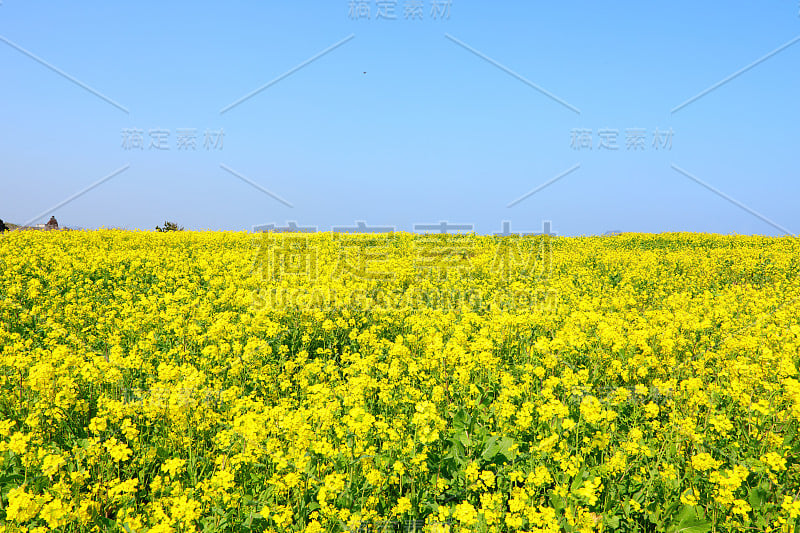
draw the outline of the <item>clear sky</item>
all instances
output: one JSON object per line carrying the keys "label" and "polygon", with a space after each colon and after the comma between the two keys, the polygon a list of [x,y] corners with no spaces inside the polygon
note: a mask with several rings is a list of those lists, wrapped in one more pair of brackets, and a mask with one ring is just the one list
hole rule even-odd
{"label": "clear sky", "polygon": [[472,224],[478,233],[500,232],[505,219],[514,231],[541,231],[545,219],[558,235],[589,235],[611,230],[651,232],[681,231],[777,235],[800,232],[800,102],[800,5],[799,1],[751,2],[592,2],[386,1],[138,2],[5,0],[0,3],[0,218],[13,223],[45,223],[52,213],[65,226],[148,228],[172,219],[191,229],[250,230],[254,225],[292,221],[326,230],[358,221],[410,231],[415,224]]}

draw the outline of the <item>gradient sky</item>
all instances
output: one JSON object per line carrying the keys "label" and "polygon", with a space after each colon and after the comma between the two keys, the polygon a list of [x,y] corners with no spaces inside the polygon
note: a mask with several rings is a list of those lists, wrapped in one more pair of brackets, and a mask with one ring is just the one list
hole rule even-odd
{"label": "gradient sky", "polygon": [[[0,217],[6,221],[44,223],[53,213],[62,225],[87,228],[116,227],[150,229],[168,219],[192,229],[250,230],[254,225],[292,221],[326,230],[360,221],[410,231],[417,223],[473,224],[478,233],[500,232],[503,220],[511,221],[511,231],[540,231],[546,219],[558,235],[589,235],[611,230],[650,232],[682,231],[777,235],[800,232],[799,183],[800,113],[800,4],[796,1],[758,2],[483,2],[452,0],[447,16],[432,16],[433,0],[422,1],[422,18],[406,19],[407,0],[393,1],[395,19],[377,17],[381,2],[367,2],[370,18],[353,16],[350,0],[290,2],[46,2],[34,0],[1,0],[0,11]],[[144,146],[124,145],[126,130],[141,130]],[[179,144],[183,129],[194,129],[195,148],[180,149]],[[634,150],[626,145],[639,134],[644,143]],[[653,145],[656,129],[667,133],[658,147]],[[231,108],[232,104],[273,81],[271,85]],[[615,136],[617,150],[599,146]],[[158,150],[156,130],[168,132]]]}

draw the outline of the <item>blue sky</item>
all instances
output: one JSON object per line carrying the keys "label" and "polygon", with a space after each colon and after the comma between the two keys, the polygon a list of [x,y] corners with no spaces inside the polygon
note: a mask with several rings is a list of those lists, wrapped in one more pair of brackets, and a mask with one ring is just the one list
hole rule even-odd
{"label": "blue sky", "polygon": [[[254,225],[292,221],[324,230],[361,221],[408,231],[423,223],[473,224],[478,233],[498,232],[506,219],[515,231],[540,231],[545,219],[559,235],[589,235],[611,230],[651,232],[683,231],[776,235],[800,232],[799,183],[800,2],[703,2],[450,2],[449,15],[432,13],[434,1],[423,0],[421,17],[406,18],[407,0],[393,1],[395,18],[377,17],[381,2],[368,1],[369,16],[355,17],[349,0],[290,2],[57,2],[3,0],[0,10],[0,218],[14,223],[45,222],[53,213],[63,226],[149,228],[172,219],[191,229],[248,230]],[[275,80],[273,84],[231,108],[232,104]],[[677,109],[709,88],[715,89]]]}

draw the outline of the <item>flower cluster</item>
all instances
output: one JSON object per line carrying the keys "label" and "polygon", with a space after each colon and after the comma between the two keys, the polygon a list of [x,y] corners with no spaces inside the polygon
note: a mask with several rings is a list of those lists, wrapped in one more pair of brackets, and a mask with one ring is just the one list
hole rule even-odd
{"label": "flower cluster", "polygon": [[281,236],[202,232],[99,232],[13,232],[0,238],[0,531],[144,532],[217,531],[387,531],[400,527],[452,533],[471,531],[792,531],[800,522],[800,315],[797,240],[684,234],[576,238],[390,234]]}

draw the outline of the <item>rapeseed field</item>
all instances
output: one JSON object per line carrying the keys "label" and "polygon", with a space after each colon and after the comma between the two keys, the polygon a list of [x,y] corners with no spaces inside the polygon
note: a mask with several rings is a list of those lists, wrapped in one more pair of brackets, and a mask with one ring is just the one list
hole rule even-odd
{"label": "rapeseed field", "polygon": [[98,232],[13,232],[0,236],[0,529],[10,532],[366,531],[497,532],[683,531],[797,531],[800,527],[800,281],[800,243],[792,238],[679,234],[570,238],[545,236],[273,234],[202,232]]}

